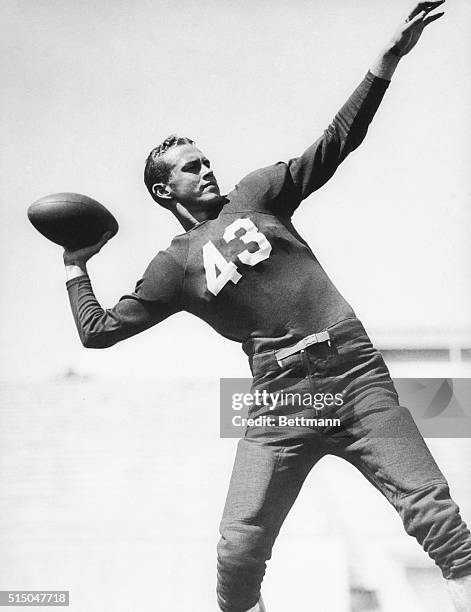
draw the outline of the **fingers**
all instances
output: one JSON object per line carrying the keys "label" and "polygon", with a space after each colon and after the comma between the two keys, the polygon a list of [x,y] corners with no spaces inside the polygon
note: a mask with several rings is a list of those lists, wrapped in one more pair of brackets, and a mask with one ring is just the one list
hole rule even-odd
{"label": "fingers", "polygon": [[65,248],[63,256],[66,265],[76,264],[77,265],[85,265],[87,261],[101,250],[102,248],[114,234],[112,231],[106,231],[102,236],[100,240],[95,244],[76,249]]}
{"label": "fingers", "polygon": [[444,15],[444,12],[440,12],[440,13],[435,14],[428,17],[424,21],[424,25],[426,26],[433,22],[434,21],[440,18]]}
{"label": "fingers", "polygon": [[89,250],[95,253],[99,252],[101,249],[109,240],[113,235],[113,232],[109,231],[106,231],[102,236],[98,242],[94,244],[84,248],[83,250]]}
{"label": "fingers", "polygon": [[429,13],[443,4],[446,0],[433,0],[435,1],[423,2],[419,2],[413,10],[409,15],[406,21],[411,21],[417,16],[423,12],[427,15]]}
{"label": "fingers", "polygon": [[100,247],[100,248],[106,244],[113,235],[113,232],[109,231],[108,231],[104,233],[98,244]]}
{"label": "fingers", "polygon": [[415,17],[407,19],[407,23],[406,30],[413,27],[415,24],[422,21],[426,15],[426,11],[420,11]]}
{"label": "fingers", "polygon": [[414,10],[406,21],[408,27],[406,28],[412,27],[420,21],[423,27],[424,27],[435,21],[444,15],[443,11],[439,13],[429,14],[439,6],[445,2],[445,0],[438,0],[435,2],[423,2],[418,4],[415,10]]}

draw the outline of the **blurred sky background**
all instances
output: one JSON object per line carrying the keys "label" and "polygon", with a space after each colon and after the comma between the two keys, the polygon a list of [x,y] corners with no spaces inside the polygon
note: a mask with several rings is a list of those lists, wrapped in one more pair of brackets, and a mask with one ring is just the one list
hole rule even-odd
{"label": "blurred sky background", "polygon": [[[31,202],[51,192],[69,191],[85,193],[104,203],[119,220],[121,231],[89,266],[96,293],[104,306],[112,306],[121,295],[130,291],[157,250],[166,248],[180,228],[175,218],[152,202],[141,179],[147,152],[172,131],[192,137],[210,158],[223,190],[228,191],[246,172],[297,155],[319,136],[369,67],[374,58],[411,6],[410,0],[259,0],[231,2],[224,0],[161,0],[107,1],[3,0],[0,4],[2,73],[1,120],[1,200],[2,322],[0,339],[2,379],[45,379],[70,367],[100,376],[243,376],[250,371],[238,346],[218,337],[207,325],[185,314],[176,315],[152,330],[104,352],[86,351],[79,343],[68,306],[60,248],[45,240],[28,222],[25,211]],[[306,201],[294,218],[295,225],[313,247],[319,259],[373,336],[387,331],[405,339],[414,332],[423,339],[438,330],[469,338],[471,325],[470,242],[471,79],[470,50],[471,4],[466,0],[448,0],[446,16],[427,31],[415,50],[402,61],[364,144],[347,161],[329,184]]]}

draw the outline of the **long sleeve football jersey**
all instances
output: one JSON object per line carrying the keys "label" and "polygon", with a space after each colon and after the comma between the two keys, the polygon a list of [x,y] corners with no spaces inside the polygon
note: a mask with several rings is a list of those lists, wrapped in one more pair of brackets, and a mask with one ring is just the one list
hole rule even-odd
{"label": "long sleeve football jersey", "polygon": [[287,346],[312,333],[320,331],[340,320],[354,316],[353,310],[331,281],[308,245],[294,228],[290,219],[300,202],[327,182],[347,155],[360,145],[390,82],[368,73],[319,139],[297,158],[260,169],[244,177],[226,197],[217,217],[201,222],[188,231],[175,237],[167,249],[159,252],[150,263],[132,293],[123,296],[113,308],[103,309],[96,299],[88,275],[77,277],[67,283],[71,307],[81,339],[85,346],[99,348],[110,346],[150,327],[179,311],[187,311],[204,320],[223,336],[240,343],[247,354]]}

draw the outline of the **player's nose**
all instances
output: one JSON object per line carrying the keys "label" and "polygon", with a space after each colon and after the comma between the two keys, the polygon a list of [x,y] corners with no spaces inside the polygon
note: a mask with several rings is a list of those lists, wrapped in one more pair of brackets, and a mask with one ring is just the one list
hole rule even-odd
{"label": "player's nose", "polygon": [[205,166],[203,166],[202,178],[206,181],[211,181],[216,182],[216,180],[213,171],[209,167]]}

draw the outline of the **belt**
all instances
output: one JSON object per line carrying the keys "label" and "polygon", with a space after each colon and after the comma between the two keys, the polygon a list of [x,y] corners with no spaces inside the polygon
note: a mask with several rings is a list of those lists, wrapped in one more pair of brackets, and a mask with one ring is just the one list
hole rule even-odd
{"label": "belt", "polygon": [[275,356],[277,360],[279,365],[281,366],[281,360],[291,355],[301,351],[311,345],[324,342],[328,342],[330,347],[330,337],[329,332],[326,330],[321,332],[312,334],[302,339],[295,344],[281,349],[275,350]]}

